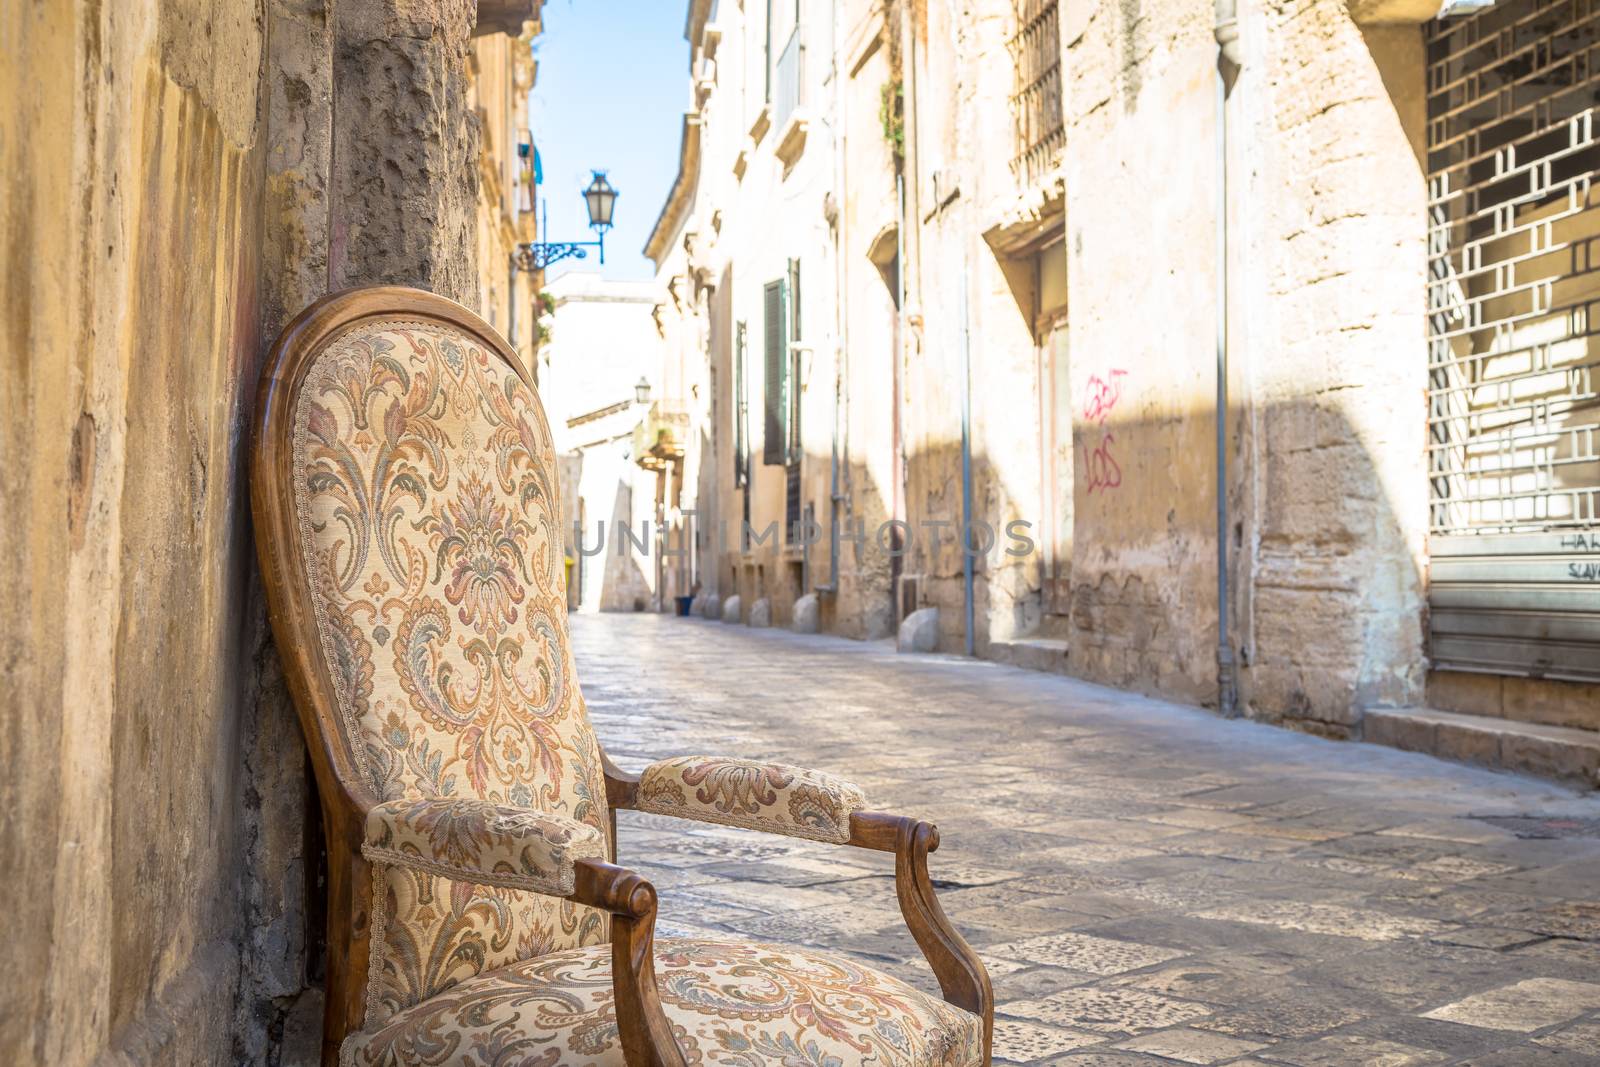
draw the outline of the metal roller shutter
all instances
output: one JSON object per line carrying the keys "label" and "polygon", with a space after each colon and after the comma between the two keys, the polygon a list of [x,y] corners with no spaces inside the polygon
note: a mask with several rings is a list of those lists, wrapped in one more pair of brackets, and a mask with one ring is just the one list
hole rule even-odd
{"label": "metal roller shutter", "polygon": [[1436,22],[1428,32],[1429,309],[1430,651],[1435,668],[1600,681],[1600,204],[1595,187],[1600,159],[1600,0],[1518,0],[1466,18]]}

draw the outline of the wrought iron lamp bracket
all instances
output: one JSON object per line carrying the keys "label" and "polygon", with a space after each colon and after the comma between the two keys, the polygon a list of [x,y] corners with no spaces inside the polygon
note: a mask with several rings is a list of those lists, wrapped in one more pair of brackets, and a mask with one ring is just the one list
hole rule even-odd
{"label": "wrought iron lamp bracket", "polygon": [[555,262],[568,258],[587,258],[586,249],[592,247],[601,249],[601,262],[603,262],[603,241],[589,242],[548,242],[522,243],[517,245],[515,259],[518,269],[529,272],[542,271]]}

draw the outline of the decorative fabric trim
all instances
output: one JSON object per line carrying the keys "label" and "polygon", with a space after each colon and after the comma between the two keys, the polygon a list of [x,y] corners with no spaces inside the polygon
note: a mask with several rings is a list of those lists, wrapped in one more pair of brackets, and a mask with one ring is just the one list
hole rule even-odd
{"label": "decorative fabric trim", "polygon": [[470,798],[428,798],[387,802],[368,811],[362,854],[374,863],[401,866],[454,880],[565,897],[573,891],[576,860],[584,858],[605,859],[605,836],[595,827],[567,817],[494,804]]}
{"label": "decorative fabric trim", "polygon": [[851,815],[865,806],[865,795],[859,787],[839,777],[819,771],[750,760],[700,755],[665,759],[648,766],[639,779],[637,807],[641,811],[838,844],[849,841]]}
{"label": "decorative fabric trim", "polygon": [[[688,1064],[751,1067],[975,1067],[984,1063],[981,1018],[848,957],[808,949],[739,941],[665,938],[654,942],[653,959],[661,1007]],[[463,1064],[544,1065],[564,1067],[623,1067],[624,1057],[617,1027],[611,949],[601,946],[553,952],[483,974],[401,1012],[346,1044],[358,1067],[459,1067]]]}
{"label": "decorative fabric trim", "polygon": [[[382,969],[387,931],[387,883],[385,866],[380,863],[372,863],[373,879],[371,933],[369,941],[369,972],[366,994],[366,1006],[362,1030],[372,1026],[379,1017]],[[353,1060],[353,1049],[350,1038],[348,1034],[341,1047],[341,1067],[349,1067]]]}

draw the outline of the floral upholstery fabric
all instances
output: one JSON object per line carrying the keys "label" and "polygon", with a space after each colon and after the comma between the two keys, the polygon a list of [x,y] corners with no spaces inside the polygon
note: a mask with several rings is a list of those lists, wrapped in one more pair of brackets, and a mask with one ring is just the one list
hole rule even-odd
{"label": "floral upholstery fabric", "polygon": [[865,805],[864,793],[852,783],[826,773],[782,765],[711,756],[687,756],[663,760],[649,766],[641,775],[638,790],[638,810],[842,844],[850,838],[850,816]]}
{"label": "floral upholstery fabric", "polygon": [[[709,1067],[967,1067],[982,1063],[982,1025],[979,1017],[923,993],[898,980],[844,958],[773,945],[697,940],[662,940],[656,943],[655,964],[663,1005],[688,1064]],[[343,1051],[346,1067],[618,1067],[625,1065],[614,1015],[610,949],[599,947],[552,953],[487,974],[394,1017],[383,1029],[349,1038]]]}
{"label": "floral upholstery fabric", "polygon": [[[346,741],[358,770],[383,802],[457,797],[561,815],[604,831],[607,816],[601,756],[575,678],[567,629],[556,467],[548,426],[536,397],[510,366],[462,332],[433,323],[392,320],[360,324],[336,338],[313,360],[295,398],[292,437],[297,519],[323,656],[329,667]],[[604,941],[606,917],[552,898],[461,882],[380,865],[368,1004],[383,1006],[369,1021],[472,975],[531,953]]]}
{"label": "floral upholstery fabric", "polygon": [[605,858],[605,837],[595,827],[563,817],[466,798],[437,798],[393,801],[375,806],[368,814],[363,854],[373,862],[393,864],[476,883],[564,896],[572,892],[574,880],[573,864],[579,858]]}

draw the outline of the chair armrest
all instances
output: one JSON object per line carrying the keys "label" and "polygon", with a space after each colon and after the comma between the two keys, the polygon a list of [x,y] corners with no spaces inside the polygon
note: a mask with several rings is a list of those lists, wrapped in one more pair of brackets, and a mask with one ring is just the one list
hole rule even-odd
{"label": "chair armrest", "polygon": [[606,842],[600,829],[563,816],[495,804],[471,798],[421,798],[384,802],[367,810],[362,854],[370,861],[415,869],[456,880],[565,897],[574,891],[575,864],[579,859],[606,859]]}
{"label": "chair armrest", "polygon": [[643,771],[632,794],[636,810],[839,844],[848,843],[851,835],[851,816],[865,805],[864,793],[850,782],[831,774],[773,763],[704,755],[670,758],[653,763]]}

